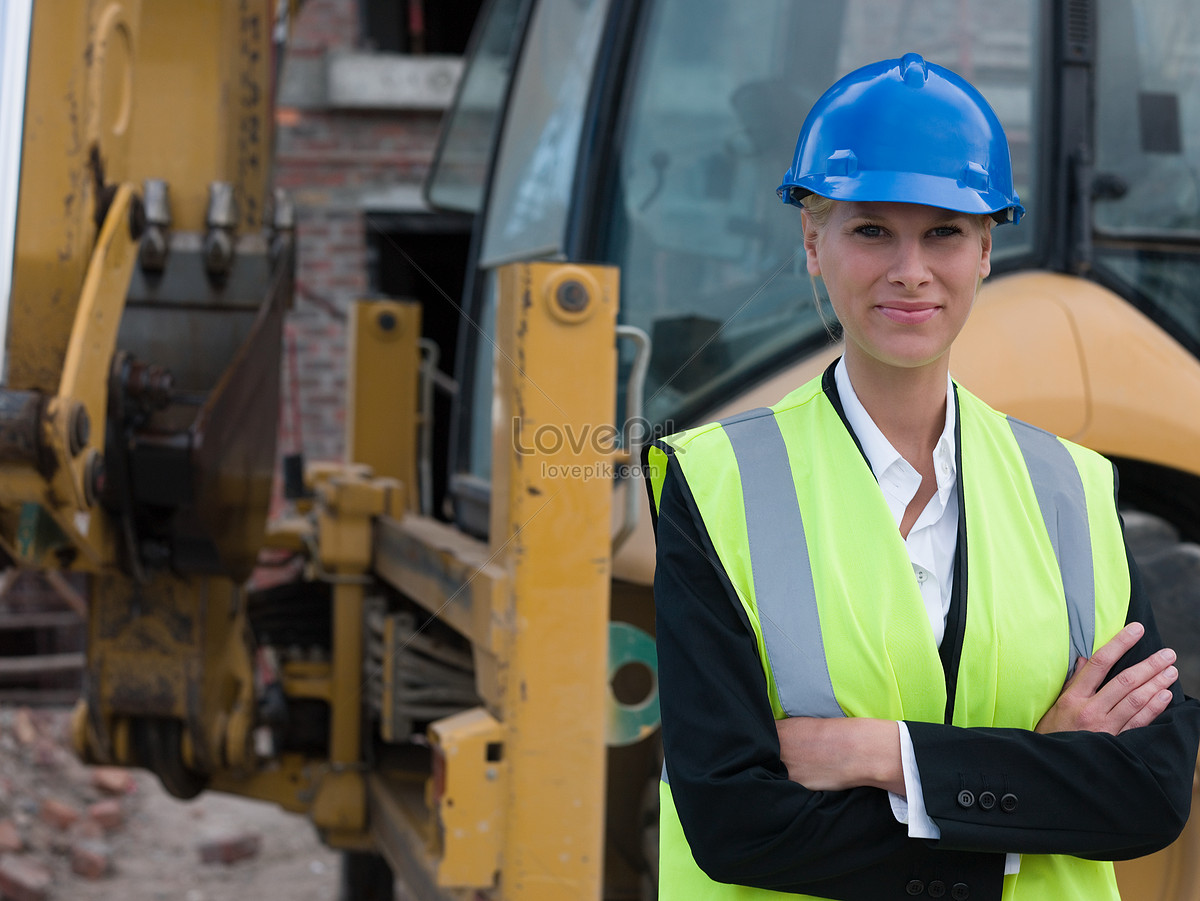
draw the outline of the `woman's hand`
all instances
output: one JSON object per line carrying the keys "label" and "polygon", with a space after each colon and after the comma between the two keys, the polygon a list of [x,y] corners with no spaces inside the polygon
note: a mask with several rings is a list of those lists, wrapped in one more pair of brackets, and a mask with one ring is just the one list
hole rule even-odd
{"label": "woman's hand", "polygon": [[898,724],[893,721],[863,718],[831,718],[791,717],[776,722],[781,748],[781,758],[788,770],[789,779],[813,791],[842,790],[857,787],[877,787],[904,794]]}
{"label": "woman's hand", "polygon": [[1167,647],[1117,674],[1107,685],[1100,687],[1112,667],[1144,635],[1144,627],[1138,623],[1130,623],[1090,658],[1079,658],[1073,674],[1053,706],[1041,719],[1035,730],[1040,733],[1075,731],[1106,732],[1113,735],[1149,724],[1168,706],[1172,698],[1169,688],[1178,678],[1175,652]]}

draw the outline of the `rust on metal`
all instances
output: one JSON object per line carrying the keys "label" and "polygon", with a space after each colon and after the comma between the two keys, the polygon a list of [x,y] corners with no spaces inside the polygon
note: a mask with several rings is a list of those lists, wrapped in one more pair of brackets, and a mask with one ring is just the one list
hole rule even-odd
{"label": "rust on metal", "polygon": [[42,416],[45,406],[45,397],[37,391],[0,390],[0,462],[26,463],[37,466],[41,464],[46,454],[41,435]]}

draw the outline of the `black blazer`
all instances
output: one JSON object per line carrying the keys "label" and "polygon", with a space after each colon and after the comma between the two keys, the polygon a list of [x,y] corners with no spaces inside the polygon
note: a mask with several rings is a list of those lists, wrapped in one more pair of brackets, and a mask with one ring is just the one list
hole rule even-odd
{"label": "black blazer", "polygon": [[[753,632],[709,538],[679,465],[671,458],[654,522],[659,552],[655,579],[659,691],[665,759],[674,801],[696,862],[713,880],[851,901],[906,899],[928,892],[950,898],[966,890],[972,900],[1001,898],[1005,852],[1063,853],[1096,859],[1123,859],[1151,853],[1174,841],[1187,819],[1200,734],[1200,705],[1175,687],[1172,704],[1153,724],[1115,736],[1083,732],[1042,735],[1018,729],[954,727],[945,723],[908,723],[929,815],[941,827],[940,841],[909,839],[906,826],[895,821],[886,792],[871,788],[815,793],[787,779]],[[948,687],[955,685],[965,622],[966,540],[960,477],[960,516],[953,596],[941,651]],[[1127,620],[1145,624],[1145,636],[1114,668],[1114,674],[1163,647],[1131,558],[1132,589]],[[830,368],[823,385],[839,414],[843,413]]]}

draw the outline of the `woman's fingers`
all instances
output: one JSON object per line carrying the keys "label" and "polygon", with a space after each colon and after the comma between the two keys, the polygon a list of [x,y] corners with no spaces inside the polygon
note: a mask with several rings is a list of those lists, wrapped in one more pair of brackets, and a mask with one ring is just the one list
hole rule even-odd
{"label": "woman's fingers", "polygon": [[1144,636],[1144,626],[1132,622],[1089,658],[1077,661],[1073,674],[1054,705],[1037,725],[1038,732],[1073,731],[1104,732],[1115,735],[1125,730],[1147,725],[1166,709],[1172,698],[1170,688],[1179,677],[1175,665],[1176,655],[1172,649],[1165,648],[1117,673],[1105,684],[1113,666]]}
{"label": "woman's fingers", "polygon": [[1107,708],[1104,717],[1106,725],[1105,731],[1116,733],[1130,727],[1129,723],[1137,718],[1134,725],[1143,725],[1153,719],[1161,709],[1147,720],[1139,716],[1161,690],[1169,688],[1178,678],[1178,670],[1174,665],[1177,656],[1172,649],[1164,648],[1142,661],[1120,672],[1097,693],[1096,697],[1102,709]]}
{"label": "woman's fingers", "polygon": [[1149,680],[1137,689],[1128,693],[1112,710],[1109,719],[1116,728],[1117,733],[1147,725],[1155,720],[1171,703],[1172,695],[1170,688],[1178,678],[1179,673],[1175,666],[1169,665],[1157,673]]}
{"label": "woman's fingers", "polygon": [[1142,624],[1135,622],[1127,625],[1088,659],[1083,668],[1068,684],[1091,695],[1097,691],[1113,666],[1141,639],[1145,630]]}

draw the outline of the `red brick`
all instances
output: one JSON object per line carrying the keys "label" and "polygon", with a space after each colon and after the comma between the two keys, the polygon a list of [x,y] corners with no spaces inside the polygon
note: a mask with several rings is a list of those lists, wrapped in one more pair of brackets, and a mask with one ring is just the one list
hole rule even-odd
{"label": "red brick", "polygon": [[62,758],[62,751],[52,739],[38,737],[32,750],[32,760],[35,766],[45,768],[56,767],[60,765]]}
{"label": "red brick", "polygon": [[289,53],[303,52],[315,53],[330,47],[351,47],[357,43],[359,32],[359,23],[353,5],[327,0],[310,0],[301,7],[294,23],[292,35],[289,41]]}
{"label": "red brick", "polygon": [[223,863],[228,864],[258,855],[260,845],[260,836],[253,833],[239,833],[220,836],[202,841],[198,847],[201,863]]}
{"label": "red brick", "polygon": [[124,768],[107,766],[93,767],[91,773],[92,785],[108,794],[117,795],[126,794],[133,791],[136,786],[131,772]]}
{"label": "red brick", "polygon": [[[96,821],[90,818],[86,818],[82,820],[71,829],[70,836],[72,840],[88,839],[95,840],[105,839],[106,834],[106,830]],[[63,853],[69,850],[69,846],[63,849]]]}
{"label": "red brick", "polygon": [[24,842],[20,833],[15,823],[10,819],[0,820],[0,853],[17,852],[22,850],[24,846]]}
{"label": "red brick", "polygon": [[0,894],[9,901],[45,901],[51,882],[51,876],[49,870],[30,858],[17,856],[7,856],[0,859]]}
{"label": "red brick", "polygon": [[87,810],[89,820],[96,822],[106,831],[112,831],[118,829],[124,822],[124,813],[119,799],[111,798],[90,804]]}
{"label": "red brick", "polygon": [[70,850],[71,865],[72,871],[89,879],[98,879],[108,874],[112,868],[112,849],[106,842],[95,840],[82,840],[74,843]]}
{"label": "red brick", "polygon": [[80,819],[80,811],[71,805],[53,798],[49,798],[42,801],[40,811],[42,820],[61,830],[66,830]]}
{"label": "red brick", "polygon": [[15,711],[13,725],[14,732],[19,742],[24,745],[28,745],[34,742],[38,736],[38,732],[34,723],[31,710],[27,707],[20,707]]}

